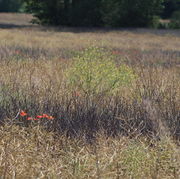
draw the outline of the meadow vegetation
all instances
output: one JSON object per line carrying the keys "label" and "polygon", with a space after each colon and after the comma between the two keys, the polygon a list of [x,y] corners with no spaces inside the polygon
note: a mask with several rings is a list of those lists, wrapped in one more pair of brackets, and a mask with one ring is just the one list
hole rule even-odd
{"label": "meadow vegetation", "polygon": [[[11,15],[6,15],[6,19],[10,18],[13,22],[14,26],[3,26],[0,30],[0,132],[0,177],[5,178],[113,178],[180,178],[180,153],[179,149],[180,127],[180,32],[173,30],[169,31],[138,29],[125,30],[95,29],[82,29],[42,27],[33,25],[16,23],[15,16],[11,19]],[[39,116],[46,114],[52,117],[52,121]],[[0,18],[0,28],[3,23]]]}

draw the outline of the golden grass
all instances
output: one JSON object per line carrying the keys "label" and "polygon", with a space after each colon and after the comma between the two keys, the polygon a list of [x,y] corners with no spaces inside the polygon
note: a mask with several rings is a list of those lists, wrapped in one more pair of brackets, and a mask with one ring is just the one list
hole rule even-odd
{"label": "golden grass", "polygon": [[0,172],[2,178],[79,178],[133,178],[178,178],[179,174],[180,157],[177,146],[172,141],[167,138],[161,141],[154,143],[141,140],[130,139],[126,137],[112,138],[104,138],[104,134],[99,134],[94,141],[93,145],[86,143],[84,139],[68,139],[64,136],[59,136],[56,134],[48,132],[39,126],[29,127],[30,128],[19,127],[11,124],[7,124],[1,128],[0,131],[1,140],[0,138],[0,151],[1,155],[0,160]]}
{"label": "golden grass", "polygon": [[[178,31],[169,31],[138,29],[125,30],[91,29],[76,29],[60,27],[56,28],[51,27],[29,26],[28,21],[32,16],[15,14],[1,14],[0,23],[0,117],[1,124],[0,133],[0,177],[7,178],[107,178],[179,178],[180,159],[178,142],[180,129],[179,123],[180,111],[180,37]],[[72,61],[75,54],[83,49],[92,45],[105,48],[110,53],[115,54],[115,62],[119,65],[124,63],[133,68],[138,77],[131,87],[122,87],[119,93],[114,96],[104,96],[100,98],[93,97],[89,99],[82,93],[77,96],[77,91],[68,89],[65,73]],[[20,109],[25,110],[31,116],[46,113],[55,117],[54,121],[31,122],[19,116],[14,118]],[[12,24],[12,26],[6,26],[2,24]]]}
{"label": "golden grass", "polygon": [[0,13],[0,24],[5,24],[20,25],[31,25],[30,22],[32,19],[33,18],[32,15],[28,14],[26,14],[20,13],[22,14],[16,13]]}
{"label": "golden grass", "polygon": [[63,32],[63,30],[59,32],[53,29],[44,28],[42,31],[37,28],[33,28],[22,30],[16,29],[5,30],[1,30],[0,36],[1,40],[1,44],[11,44],[32,47],[38,47],[50,49],[59,48],[64,48],[77,49],[81,48],[86,47],[93,44],[99,46],[106,46],[110,48],[115,48],[126,49],[137,48],[141,50],[151,50],[155,49],[168,50],[179,50],[179,41],[180,37],[173,35],[165,34],[167,35],[159,35],[151,33],[151,31],[142,33],[138,33],[135,31],[126,31],[124,30],[120,31],[116,31],[104,32],[100,30],[96,32],[74,32],[70,29]]}

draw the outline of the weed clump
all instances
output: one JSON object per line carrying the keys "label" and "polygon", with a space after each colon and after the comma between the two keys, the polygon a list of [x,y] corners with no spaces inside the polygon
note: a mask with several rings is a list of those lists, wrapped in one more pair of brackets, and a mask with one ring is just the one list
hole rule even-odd
{"label": "weed clump", "polygon": [[132,69],[126,65],[117,66],[115,62],[114,61],[114,56],[105,50],[106,49],[95,47],[91,47],[86,49],[77,56],[75,58],[72,65],[67,71],[68,84],[69,84],[71,88],[75,89],[89,95],[96,95],[110,93],[117,91],[119,87],[126,86],[130,85],[132,81],[136,78],[136,75],[134,74]]}

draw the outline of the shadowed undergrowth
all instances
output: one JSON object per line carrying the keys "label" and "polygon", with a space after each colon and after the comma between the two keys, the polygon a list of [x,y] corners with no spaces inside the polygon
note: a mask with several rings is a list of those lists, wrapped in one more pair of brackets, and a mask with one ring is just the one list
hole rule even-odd
{"label": "shadowed undergrowth", "polygon": [[7,60],[1,60],[1,67],[0,71],[1,75],[0,81],[1,85],[0,101],[1,119],[14,117],[21,108],[26,111],[31,115],[36,115],[40,113],[47,113],[53,115],[55,118],[50,128],[56,131],[62,132],[67,131],[69,135],[73,135],[87,134],[90,138],[100,130],[105,130],[108,135],[117,135],[121,134],[130,136],[134,136],[140,133],[140,135],[155,136],[163,135],[164,129],[170,135],[179,139],[179,102],[178,98],[179,94],[179,73],[177,67],[167,68],[144,65],[140,60],[138,66],[134,65],[128,67],[123,60],[116,64],[113,60],[117,57],[113,55],[108,57],[108,54],[104,55],[104,53],[100,48],[95,49],[90,49],[79,55],[73,60],[54,59],[50,60],[42,59],[36,60],[19,58],[18,60],[13,59]]}

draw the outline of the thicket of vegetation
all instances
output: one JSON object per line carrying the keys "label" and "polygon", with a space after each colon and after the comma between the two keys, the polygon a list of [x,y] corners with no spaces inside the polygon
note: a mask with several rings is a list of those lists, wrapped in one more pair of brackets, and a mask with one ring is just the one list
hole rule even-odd
{"label": "thicket of vegetation", "polygon": [[178,0],[165,0],[164,3],[164,9],[161,16],[163,17],[161,18],[167,18],[168,20],[168,18],[172,17],[173,13],[178,12],[176,11],[180,11],[180,1]]}
{"label": "thicket of vegetation", "polygon": [[125,26],[123,27],[130,26],[147,26],[153,21],[153,17],[161,12],[162,8],[162,4],[163,0],[145,0],[147,1],[139,0],[132,0],[128,1],[124,0],[118,1],[120,0],[78,0],[80,1],[74,0],[73,1],[67,0],[62,0],[64,1],[56,0],[52,1],[48,0],[42,1],[31,0],[27,0],[27,6],[30,12],[34,13],[35,17],[39,19],[41,23],[46,24],[50,24],[57,25],[57,24],[73,26]]}
{"label": "thicket of vegetation", "polygon": [[[128,0],[130,1],[124,0],[45,0],[41,1],[33,0],[0,0],[0,11],[10,12],[21,11],[26,11],[31,13],[37,18],[33,22],[42,24],[55,25],[78,26],[94,26],[123,27],[144,27],[179,28],[180,26],[180,1],[178,0]],[[159,18],[165,18],[172,19],[171,24],[164,23],[159,23]]]}
{"label": "thicket of vegetation", "polygon": [[0,0],[0,12],[19,12],[23,10],[24,2],[21,0]]}

